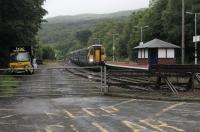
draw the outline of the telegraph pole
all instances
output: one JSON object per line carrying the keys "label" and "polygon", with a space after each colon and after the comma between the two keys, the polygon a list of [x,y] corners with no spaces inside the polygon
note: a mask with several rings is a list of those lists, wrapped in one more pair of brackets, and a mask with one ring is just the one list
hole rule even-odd
{"label": "telegraph pole", "polygon": [[195,64],[197,65],[198,64],[198,60],[197,49],[197,13],[195,13],[195,35],[196,39],[195,44]]}
{"label": "telegraph pole", "polygon": [[197,66],[198,62],[198,58],[197,47],[197,41],[198,43],[197,36],[197,15],[200,15],[200,13],[198,13],[186,12],[186,13],[191,15],[195,15],[195,37],[194,35],[195,40],[194,38],[195,44],[195,63]]}
{"label": "telegraph pole", "polygon": [[115,43],[115,36],[116,36],[120,35],[116,33],[117,34],[112,34],[113,36],[113,63],[115,60],[115,48],[116,50]]}
{"label": "telegraph pole", "polygon": [[140,28],[141,37],[140,35],[141,39],[141,42],[143,42],[143,31],[144,29],[150,27],[148,26],[144,26],[138,27],[140,26],[133,26],[136,28]]}

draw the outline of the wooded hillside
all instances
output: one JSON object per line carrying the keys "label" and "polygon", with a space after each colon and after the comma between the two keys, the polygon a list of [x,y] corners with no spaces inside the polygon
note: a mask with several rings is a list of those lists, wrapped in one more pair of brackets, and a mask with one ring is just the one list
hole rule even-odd
{"label": "wooded hillside", "polygon": [[[37,38],[35,37],[40,27],[40,25],[43,21],[43,16],[47,13],[42,7],[44,0],[20,0],[16,1],[12,0],[7,1],[5,0],[0,0],[0,47],[1,63],[5,63],[5,58],[3,53],[8,46],[17,45],[36,45],[39,39],[41,45],[49,45],[54,48],[58,58],[65,58],[69,52],[77,49],[86,47],[93,44],[101,42],[106,47],[108,58],[111,58],[112,54],[113,34],[120,34],[115,37],[116,51],[117,59],[127,59],[134,60],[136,57],[136,52],[132,49],[140,43],[140,29],[135,27],[149,26],[149,28],[144,29],[144,42],[157,38],[173,43],[177,45],[181,46],[181,42],[182,4],[182,0],[151,0],[150,8],[133,11],[125,11],[109,14],[86,14],[74,16],[63,16],[47,19],[48,23],[43,23],[42,28],[39,33]],[[186,22],[185,27],[186,61],[189,63],[193,62],[194,54],[194,44],[192,41],[194,34],[194,15],[185,14],[185,18]],[[185,0],[186,11],[196,12],[200,12],[200,5],[198,0]],[[197,32],[200,33],[200,17],[198,14],[197,19]],[[198,56],[200,56],[200,47],[198,44]],[[180,50],[177,55],[179,59],[181,57]]]}
{"label": "wooded hillside", "polygon": [[[149,8],[135,11],[128,17],[124,17],[101,19],[94,19],[86,21],[68,23],[44,24],[43,28],[40,32],[39,37],[42,43],[53,44],[58,52],[58,57],[65,57],[71,51],[76,49],[81,48],[94,44],[96,40],[93,38],[101,38],[101,43],[106,47],[107,51],[108,57],[112,57],[112,46],[113,40],[112,33],[119,34],[116,40],[116,44],[117,56],[118,59],[129,59],[134,60],[136,57],[136,52],[132,49],[139,44],[140,40],[140,29],[135,27],[149,26],[149,28],[144,29],[144,42],[157,38],[164,40],[177,45],[181,46],[181,42],[182,6],[182,0],[152,0]],[[185,14],[185,18],[186,22],[185,27],[185,33],[186,41],[185,39],[186,49],[186,60],[189,64],[193,61],[194,55],[194,44],[192,40],[194,33],[194,16]],[[186,11],[197,11],[198,9],[197,3],[193,4],[193,0],[185,0]],[[198,34],[200,30],[200,18],[199,16],[197,21],[198,25]],[[181,55],[179,50],[177,56],[179,59]],[[200,48],[198,48],[198,53],[200,57]],[[80,35],[80,34],[89,33],[86,35]],[[87,37],[86,39],[82,39],[81,37]]]}

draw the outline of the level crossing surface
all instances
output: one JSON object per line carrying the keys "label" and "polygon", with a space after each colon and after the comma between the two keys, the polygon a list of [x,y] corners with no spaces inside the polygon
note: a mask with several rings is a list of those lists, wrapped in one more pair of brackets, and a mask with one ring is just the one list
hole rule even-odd
{"label": "level crossing surface", "polygon": [[[176,131],[180,132],[185,131],[200,131],[199,123],[200,119],[199,103],[175,102],[144,100],[140,100],[129,98],[109,97],[93,94],[89,96],[86,94],[79,95],[79,91],[87,93],[95,89],[85,90],[77,85],[73,87],[63,87],[63,85],[67,83],[64,81],[60,82],[56,80],[67,76],[66,71],[54,70],[54,74],[52,81],[56,81],[57,85],[52,86],[53,90],[43,88],[41,92],[47,95],[50,93],[55,95],[60,89],[60,92],[78,93],[65,96],[33,96],[31,97],[25,96],[10,98],[0,98],[0,131],[3,132],[42,132],[87,132],[85,131],[94,132],[115,132],[146,131]],[[62,64],[48,64],[43,67],[62,67]],[[26,93],[34,94],[33,89],[27,88]],[[40,80],[44,79],[41,75],[36,78]],[[44,70],[43,73],[47,74],[48,70]]]}

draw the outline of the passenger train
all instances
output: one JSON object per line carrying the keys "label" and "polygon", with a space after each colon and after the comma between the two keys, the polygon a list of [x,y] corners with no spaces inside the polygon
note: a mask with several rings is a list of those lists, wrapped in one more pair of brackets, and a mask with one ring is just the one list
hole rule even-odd
{"label": "passenger train", "polygon": [[101,45],[93,45],[87,48],[82,49],[74,51],[70,53],[70,61],[75,64],[81,66],[90,66],[101,65],[105,65],[106,59],[106,53],[105,48]]}

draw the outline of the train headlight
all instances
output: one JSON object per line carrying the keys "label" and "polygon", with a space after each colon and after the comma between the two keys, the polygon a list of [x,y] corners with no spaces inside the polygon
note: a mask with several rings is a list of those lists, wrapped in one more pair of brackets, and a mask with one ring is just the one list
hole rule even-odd
{"label": "train headlight", "polygon": [[92,59],[91,57],[89,60],[90,63],[93,63],[94,61],[93,57]]}

